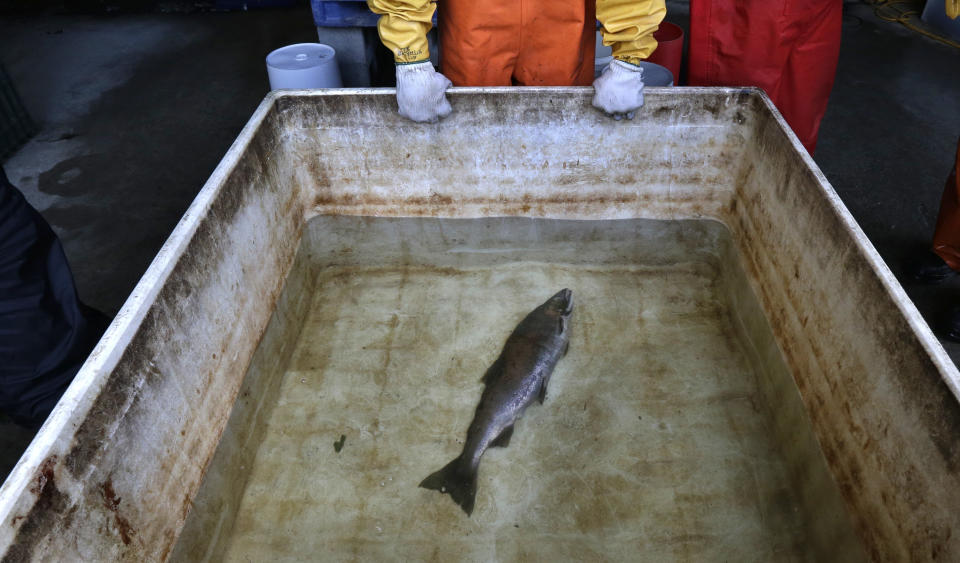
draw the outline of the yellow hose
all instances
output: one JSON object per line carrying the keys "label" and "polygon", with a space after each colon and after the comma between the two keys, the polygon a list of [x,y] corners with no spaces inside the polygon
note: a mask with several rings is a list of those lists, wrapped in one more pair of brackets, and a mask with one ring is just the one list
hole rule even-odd
{"label": "yellow hose", "polygon": [[[915,23],[920,13],[915,7],[916,3],[912,0],[869,0],[869,3],[875,6],[875,13],[880,19],[901,24],[913,31],[952,47],[960,49],[960,43],[922,28]],[[960,0],[946,0],[946,12],[949,17],[956,18],[960,12]]]}

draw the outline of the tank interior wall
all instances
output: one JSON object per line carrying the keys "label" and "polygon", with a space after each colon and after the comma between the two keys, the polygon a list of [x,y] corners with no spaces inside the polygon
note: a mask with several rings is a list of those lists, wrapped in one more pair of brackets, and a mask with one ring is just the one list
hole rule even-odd
{"label": "tank interior wall", "polygon": [[253,356],[214,456],[204,477],[170,558],[171,561],[211,561],[223,553],[239,507],[253,461],[261,444],[267,423],[275,403],[283,375],[287,368],[315,290],[316,272],[307,252],[299,250],[263,336]]}
{"label": "tank interior wall", "polygon": [[730,90],[719,96],[648,94],[645,119],[616,122],[589,107],[589,92],[522,91],[486,96],[467,93],[450,94],[455,113],[437,124],[414,124],[396,114],[393,95],[280,97],[275,105],[296,152],[305,158],[315,179],[313,206],[314,213],[389,216],[441,215],[463,217],[510,215],[575,218],[689,218],[718,216],[730,198],[754,117],[747,112],[753,91]]}
{"label": "tank interior wall", "polygon": [[[820,443],[872,560],[923,560],[960,554],[960,536],[951,532],[957,528],[960,499],[960,407],[945,378],[956,374],[937,365],[915,328],[923,325],[908,299],[888,270],[871,265],[865,250],[854,243],[858,237],[873,254],[872,247],[850,216],[839,213],[842,205],[832,189],[825,198],[818,184],[827,182],[820,172],[805,165],[772,116],[759,120],[736,185],[737,194],[728,211],[740,255],[799,388]],[[881,276],[892,282],[898,296],[882,284]]]}
{"label": "tank interior wall", "polygon": [[731,238],[721,249],[719,273],[722,293],[726,298],[732,318],[731,323],[739,333],[739,339],[757,377],[757,387],[762,403],[755,408],[766,410],[771,432],[784,457],[794,503],[802,518],[808,541],[802,550],[809,554],[811,561],[864,561],[863,547],[850,528],[852,524],[835,479],[831,475],[803,402],[769,323],[742,265],[741,257]]}
{"label": "tank interior wall", "polygon": [[248,145],[234,148],[243,153],[234,165],[218,170],[180,223],[190,230],[177,232],[169,239],[124,308],[0,493],[15,500],[12,517],[0,528],[0,544],[9,560],[163,560],[172,548],[224,428],[243,378],[279,295],[302,229],[303,203],[293,179],[288,155],[278,149],[277,125],[267,120]]}

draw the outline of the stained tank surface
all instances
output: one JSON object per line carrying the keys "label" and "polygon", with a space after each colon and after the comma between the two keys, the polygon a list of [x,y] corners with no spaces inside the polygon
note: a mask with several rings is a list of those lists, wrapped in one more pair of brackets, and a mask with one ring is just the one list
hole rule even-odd
{"label": "stained tank surface", "polygon": [[[438,220],[319,217],[310,223],[294,272],[310,279],[290,286],[311,293],[297,344],[265,403],[268,410],[254,454],[237,455],[228,444],[215,458],[172,560],[221,560],[383,560],[547,561],[562,560],[861,560],[862,551],[812,433],[796,387],[775,349],[771,361],[758,353],[773,341],[733,250],[729,231],[713,221],[568,221],[521,219]],[[469,518],[446,496],[416,487],[422,478],[458,454],[481,389],[480,378],[522,315],[562,286],[573,289],[576,303],[570,351],[552,378],[545,404],[528,409],[507,449],[491,449],[482,460],[476,511]],[[228,427],[226,433],[248,435],[257,429]]]}
{"label": "stained tank surface", "polygon": [[[427,523],[461,538],[434,544],[438,554],[489,559],[571,554],[615,558],[629,548],[676,560],[815,558],[828,546],[853,559],[860,549],[871,560],[957,560],[960,547],[960,375],[899,285],[766,96],[755,89],[649,89],[643,111],[632,121],[612,121],[590,106],[591,88],[451,89],[452,115],[437,124],[413,124],[398,116],[389,89],[270,93],[218,166],[0,491],[0,553],[9,560],[162,560],[288,553],[325,540],[332,554],[432,556],[415,538]],[[412,486],[454,456],[480,390],[478,379],[520,317],[565,284],[579,297],[570,356],[562,361],[546,405],[531,407],[508,448],[491,452],[482,464],[477,513],[468,520],[446,496]],[[484,237],[449,220],[494,221],[542,221],[530,252],[523,227],[499,225],[511,237],[468,253]],[[577,253],[598,237],[568,227],[569,221],[601,222],[599,240],[625,241]],[[270,531],[251,515],[265,486],[272,497]],[[638,233],[670,239],[652,254]],[[703,238],[711,242],[694,256],[678,254]],[[558,543],[533,552],[519,538]],[[638,226],[641,219],[668,225],[661,231]],[[305,544],[279,546],[266,535]],[[462,230],[464,242],[441,235]]]}

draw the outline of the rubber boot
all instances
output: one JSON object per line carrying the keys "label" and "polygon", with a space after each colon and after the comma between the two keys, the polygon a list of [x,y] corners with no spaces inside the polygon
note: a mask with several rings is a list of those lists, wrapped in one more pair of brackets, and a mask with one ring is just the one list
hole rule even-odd
{"label": "rubber boot", "polygon": [[948,316],[945,320],[943,327],[943,336],[949,340],[956,342],[960,342],[960,306],[958,306],[953,308]]}
{"label": "rubber boot", "polygon": [[913,279],[923,283],[936,283],[957,275],[959,272],[953,269],[937,254],[931,251],[925,251],[921,256],[908,263],[905,268],[907,274]]}

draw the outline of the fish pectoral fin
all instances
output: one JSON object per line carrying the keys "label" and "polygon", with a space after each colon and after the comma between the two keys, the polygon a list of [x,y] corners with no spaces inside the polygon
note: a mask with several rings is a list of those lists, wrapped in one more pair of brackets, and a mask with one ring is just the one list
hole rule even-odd
{"label": "fish pectoral fin", "polygon": [[488,369],[483,376],[481,380],[484,385],[488,386],[495,382],[499,377],[502,371],[502,361],[498,358]]}
{"label": "fish pectoral fin", "polygon": [[508,447],[514,430],[514,426],[512,425],[505,428],[497,438],[491,443],[491,447]]}
{"label": "fish pectoral fin", "polygon": [[538,402],[542,405],[546,399],[547,387],[547,379],[545,378],[542,382],[538,391],[538,398],[537,396]]}

